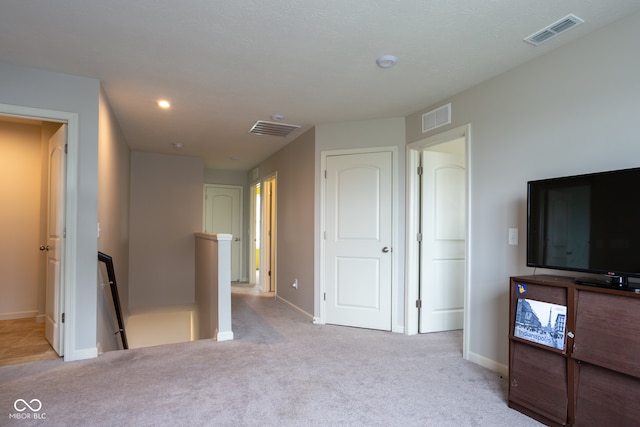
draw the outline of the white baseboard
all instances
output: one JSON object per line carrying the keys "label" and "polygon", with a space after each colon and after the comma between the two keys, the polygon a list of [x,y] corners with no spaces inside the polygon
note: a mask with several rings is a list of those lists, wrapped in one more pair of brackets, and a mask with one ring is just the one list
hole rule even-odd
{"label": "white baseboard", "polygon": [[508,375],[508,366],[497,362],[475,353],[469,352],[468,360],[479,365],[498,373],[506,378]]}
{"label": "white baseboard", "polygon": [[34,318],[38,316],[38,312],[37,310],[35,311],[28,311],[16,312],[4,313],[0,313],[0,320],[9,320],[27,318]]}
{"label": "white baseboard", "polygon": [[280,297],[280,296],[276,295],[276,299],[281,302],[286,304],[293,309],[301,314],[306,317],[314,323],[318,323],[315,320],[314,316],[308,313],[292,303],[287,300]]}
{"label": "white baseboard", "polygon": [[36,317],[36,322],[39,323],[44,323],[46,319],[46,315],[44,314],[38,314]]}
{"label": "white baseboard", "polygon": [[96,358],[98,355],[98,347],[92,347],[90,348],[73,350],[70,356],[66,354],[64,358],[65,362],[70,361],[75,361]]}
{"label": "white baseboard", "polygon": [[215,335],[217,341],[224,341],[233,340],[234,336],[233,332],[231,331],[222,331],[220,332],[216,330]]}

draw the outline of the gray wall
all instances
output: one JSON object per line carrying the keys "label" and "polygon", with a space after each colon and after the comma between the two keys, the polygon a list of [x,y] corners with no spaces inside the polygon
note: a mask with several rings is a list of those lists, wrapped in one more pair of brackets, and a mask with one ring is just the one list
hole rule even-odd
{"label": "gray wall", "polygon": [[202,161],[198,158],[138,152],[131,152],[131,197],[129,277],[129,305],[131,309],[140,308],[189,304],[194,304],[195,277],[194,273],[195,257],[195,248],[194,233],[202,231],[204,168]]}
{"label": "gray wall", "polygon": [[211,169],[205,169],[204,183],[209,184],[231,185],[242,186],[246,189],[247,185],[247,176],[246,172],[240,171],[225,170]]}
{"label": "gray wall", "polygon": [[[533,274],[533,269],[527,268],[525,259],[526,199],[526,184],[528,180],[612,169],[640,166],[640,148],[636,128],[640,118],[640,14],[636,14],[466,91],[407,117],[408,142],[413,142],[453,127],[471,123],[470,162],[471,231],[469,322],[470,326],[468,348],[472,360],[490,367],[505,369],[508,363],[508,279],[511,274]],[[421,114],[448,102],[452,103],[453,124],[422,135],[420,122]],[[519,246],[507,245],[507,230],[512,227],[519,228]]]}
{"label": "gray wall", "polygon": [[68,242],[74,246],[76,254],[71,271],[66,272],[75,284],[75,294],[72,299],[74,305],[69,312],[74,318],[67,326],[65,339],[69,344],[71,354],[64,355],[71,360],[92,357],[96,355],[96,295],[97,245],[96,230],[97,214],[98,101],[100,86],[99,80],[61,74],[29,68],[20,67],[0,62],[0,99],[2,104],[50,110],[78,113],[79,123],[79,147],[77,167],[77,193],[77,217],[73,219],[75,226],[75,235],[67,235]]}
{"label": "gray wall", "polygon": [[[311,129],[299,137],[262,163],[257,166],[260,179],[277,172],[276,198],[277,202],[276,273],[277,296],[286,301],[312,317],[314,308],[314,177],[315,129]],[[291,285],[297,277],[299,286],[296,290]]]}
{"label": "gray wall", "polygon": [[[130,163],[130,150],[118,123],[114,117],[105,95],[101,90],[99,108],[99,145],[98,186],[98,221],[101,229],[98,241],[98,250],[112,257],[120,301],[126,323],[129,305],[128,297],[129,253]],[[104,265],[101,262],[98,274],[97,303],[97,338],[100,351],[111,351],[122,347],[119,335],[113,335],[118,329],[110,286]]]}

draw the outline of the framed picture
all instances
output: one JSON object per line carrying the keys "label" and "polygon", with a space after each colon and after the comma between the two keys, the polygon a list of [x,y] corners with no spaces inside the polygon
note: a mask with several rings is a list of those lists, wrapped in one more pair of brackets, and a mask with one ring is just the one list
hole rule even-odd
{"label": "framed picture", "polygon": [[564,350],[565,346],[565,338],[566,316],[567,307],[565,306],[524,298],[518,298],[516,311],[516,315],[514,329],[514,336],[533,342],[554,348]]}

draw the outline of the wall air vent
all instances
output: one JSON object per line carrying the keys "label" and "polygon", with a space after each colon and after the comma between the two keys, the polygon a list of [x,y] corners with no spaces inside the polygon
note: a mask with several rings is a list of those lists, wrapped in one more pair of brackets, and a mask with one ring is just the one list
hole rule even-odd
{"label": "wall air vent", "polygon": [[300,127],[296,125],[286,124],[264,121],[258,120],[253,126],[248,133],[259,135],[265,135],[283,137],[287,136]]}
{"label": "wall air vent", "polygon": [[523,40],[533,45],[537,46],[561,33],[585,22],[582,19],[572,14],[569,15],[550,25],[527,37]]}
{"label": "wall air vent", "polygon": [[422,117],[422,133],[426,132],[451,123],[451,105],[450,103],[426,113]]}

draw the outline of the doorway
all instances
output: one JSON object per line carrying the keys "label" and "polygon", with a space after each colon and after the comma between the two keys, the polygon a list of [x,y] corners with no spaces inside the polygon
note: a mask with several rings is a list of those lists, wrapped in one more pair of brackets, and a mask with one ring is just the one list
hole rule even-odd
{"label": "doorway", "polygon": [[241,280],[242,262],[242,252],[241,247],[243,243],[241,237],[242,233],[243,211],[243,187],[230,185],[205,184],[204,189],[205,195],[204,208],[205,212],[204,217],[204,232],[211,233],[223,233],[232,235],[231,248],[231,282],[238,282]]}
{"label": "doorway", "polygon": [[276,247],[277,225],[277,176],[274,174],[263,179],[260,189],[260,197],[262,205],[261,239],[258,240],[259,245],[258,250],[260,254],[259,271],[260,285],[262,292],[276,292],[276,258],[277,254]]}
{"label": "doorway", "polygon": [[[468,261],[469,247],[468,235],[469,225],[469,179],[468,168],[469,124],[410,144],[407,153],[407,267],[406,332],[410,334],[463,328],[463,357],[468,358],[466,347],[468,329],[466,311],[469,295]],[[439,206],[439,212],[424,206]]]}
{"label": "doorway", "polygon": [[0,279],[0,320],[5,338],[13,332],[21,337],[8,343],[2,358],[27,361],[60,356],[64,354],[63,332],[61,322],[63,302],[63,253],[62,230],[64,223],[65,172],[64,147],[66,140],[66,124],[22,117],[0,115],[0,156],[2,160],[0,187],[4,208],[1,215],[0,234],[0,253],[2,257]]}
{"label": "doorway", "polygon": [[393,235],[394,225],[393,216],[394,194],[393,151],[387,148],[323,153],[322,210],[321,288],[322,292],[321,304],[324,323],[392,331],[393,283]]}
{"label": "doorway", "polygon": [[260,182],[251,185],[250,208],[250,233],[249,262],[249,284],[255,286],[260,283],[260,264],[261,260],[260,251],[261,246],[262,214],[261,207],[262,209],[262,189],[261,191],[262,186]]}
{"label": "doorway", "polygon": [[[6,104],[0,104],[0,117],[28,119],[57,124],[64,124],[66,129],[66,147],[65,151],[66,163],[66,179],[62,191],[64,195],[64,208],[66,218],[79,218],[78,198],[79,133],[79,113],[37,108]],[[76,277],[81,266],[76,262],[77,250],[80,240],[77,221],[65,221],[65,232],[67,237],[62,244],[61,275],[59,300],[61,317],[66,314],[66,320],[60,331],[60,349],[65,361],[77,360],[98,355],[93,351],[77,350],[74,334],[65,331],[76,331],[76,300],[77,296]]]}
{"label": "doorway", "polygon": [[419,333],[438,332],[463,329],[466,221],[465,209],[466,199],[466,158],[464,137],[425,147],[422,151],[420,185],[421,189],[420,226],[421,240],[420,244]]}

